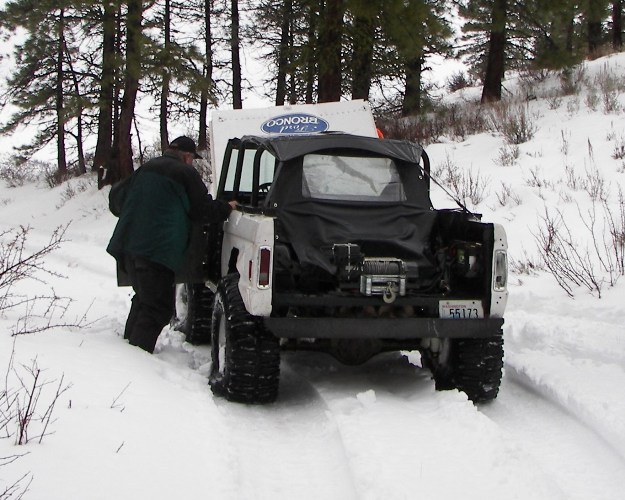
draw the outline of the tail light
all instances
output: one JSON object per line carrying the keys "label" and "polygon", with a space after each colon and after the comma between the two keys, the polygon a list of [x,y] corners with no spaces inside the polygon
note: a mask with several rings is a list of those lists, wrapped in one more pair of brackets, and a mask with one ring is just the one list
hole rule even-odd
{"label": "tail light", "polygon": [[271,261],[271,247],[261,247],[259,254],[258,284],[258,288],[268,288],[270,283]]}
{"label": "tail light", "polygon": [[500,292],[506,290],[507,282],[507,255],[505,250],[496,250],[494,257],[493,290]]}

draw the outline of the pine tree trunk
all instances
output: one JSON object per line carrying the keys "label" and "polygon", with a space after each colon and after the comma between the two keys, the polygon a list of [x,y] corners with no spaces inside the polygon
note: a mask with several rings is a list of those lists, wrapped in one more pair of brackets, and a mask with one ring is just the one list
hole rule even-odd
{"label": "pine tree trunk", "polygon": [[240,49],[239,26],[240,23],[238,7],[238,0],[231,0],[231,51],[232,65],[233,85],[232,89],[233,95],[233,109],[242,109],[242,82],[240,56]]}
{"label": "pine tree trunk", "polygon": [[305,87],[305,104],[313,104],[317,61],[317,45],[316,41],[317,19],[317,14],[311,2],[308,11],[308,18],[307,47],[305,55],[306,66]]}
{"label": "pine tree trunk", "polygon": [[487,58],[487,64],[481,100],[482,104],[501,100],[502,83],[504,75],[505,67],[506,24],[507,20],[507,0],[495,0],[493,5],[490,36]]}
{"label": "pine tree trunk", "polygon": [[623,46],[622,31],[623,31],[622,18],[622,14],[623,4],[622,0],[614,0],[612,3],[612,45],[615,50],[621,50]]}
{"label": "pine tree trunk", "polygon": [[171,43],[171,17],[170,0],[165,0],[164,9],[164,56],[160,98],[160,111],[159,115],[160,123],[160,132],[161,150],[165,151],[169,145],[168,128],[168,101],[170,88],[170,81],[171,77],[170,73]]}
{"label": "pine tree trunk", "polygon": [[320,25],[319,44],[319,56],[318,61],[319,71],[318,102],[330,102],[339,101],[341,97],[342,28],[343,24],[344,4],[343,0],[327,0],[325,6],[323,17],[324,22]]}
{"label": "pine tree trunk", "polygon": [[104,8],[102,22],[103,31],[102,50],[102,63],[98,104],[99,109],[98,120],[98,133],[92,169],[98,172],[98,187],[102,188],[102,169],[111,155],[113,124],[113,98],[117,69],[115,64],[116,42],[116,29],[115,25],[116,17],[114,9],[108,2],[104,2],[103,7]]}
{"label": "pine tree trunk", "polygon": [[352,99],[368,99],[371,85],[372,73],[372,63],[374,42],[375,28],[374,20],[370,17],[359,16],[354,19],[354,46],[352,58]]}
{"label": "pine tree trunk", "polygon": [[276,81],[276,96],[275,105],[284,105],[286,99],[287,89],[286,80],[291,51],[290,42],[291,38],[290,34],[291,28],[292,6],[292,0],[284,0],[282,9],[281,36],[280,44],[278,50],[278,69]]}
{"label": "pine tree trunk", "polygon": [[198,150],[208,151],[208,133],[207,129],[208,117],[209,91],[212,85],[213,68],[212,55],[211,9],[211,0],[205,0],[204,5],[204,19],[205,27],[204,50],[204,66],[203,70],[204,84],[201,91],[200,98],[199,125]]}
{"label": "pine tree trunk", "polygon": [[64,87],[63,89],[64,79],[63,58],[65,47],[65,28],[64,9],[60,10],[58,25],[58,35],[56,79],[56,106],[57,128],[57,163],[59,176],[65,176],[68,170],[66,158],[65,143],[65,120],[64,97]]}
{"label": "pine tree trunk", "polygon": [[77,123],[76,128],[76,142],[78,161],[78,170],[79,174],[86,174],[86,165],[83,144],[83,110],[81,90],[76,71],[75,72],[70,53],[65,45],[64,50],[67,58],[69,73],[71,76],[74,88],[75,98],[77,103],[76,116]]}
{"label": "pine tree trunk", "polygon": [[142,0],[129,0],[126,25],[127,29],[127,44],[124,89],[119,120],[117,139],[118,145],[116,149],[118,156],[117,172],[110,172],[112,177],[110,181],[114,182],[130,175],[134,172],[131,131],[134,114],[136,98],[139,84],[141,60],[141,44]]}
{"label": "pine tree trunk", "polygon": [[605,0],[590,0],[587,5],[585,14],[587,27],[587,43],[588,51],[591,57],[600,48],[602,40],[603,31],[602,24],[604,20],[604,16],[606,4]]}
{"label": "pine tree trunk", "polygon": [[407,62],[405,69],[406,82],[405,91],[402,108],[402,116],[409,116],[418,114],[421,110],[421,102],[422,72],[424,60],[422,57],[417,57]]}

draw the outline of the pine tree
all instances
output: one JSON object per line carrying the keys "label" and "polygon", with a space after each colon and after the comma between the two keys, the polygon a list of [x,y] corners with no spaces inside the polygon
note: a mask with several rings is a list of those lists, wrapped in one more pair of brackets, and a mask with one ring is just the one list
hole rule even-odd
{"label": "pine tree", "polygon": [[[445,17],[446,2],[438,0],[395,0],[385,3],[383,14],[383,27],[384,37],[381,42],[383,46],[394,49],[396,55],[393,65],[384,70],[379,69],[379,73],[387,75],[394,71],[396,76],[404,82],[404,90],[401,105],[401,113],[405,116],[416,114],[421,111],[426,93],[423,82],[423,74],[427,70],[426,65],[427,58],[434,54],[449,54],[452,50],[449,42],[452,32],[449,24]],[[377,62],[378,68],[384,68],[380,64],[382,57],[378,57]],[[387,52],[385,59],[393,56]]]}
{"label": "pine tree", "polygon": [[66,125],[69,118],[66,108],[67,94],[70,83],[68,76],[69,70],[66,58],[72,55],[67,46],[71,40],[69,23],[66,5],[61,1],[47,0],[34,4],[27,0],[18,0],[7,3],[0,13],[0,28],[7,33],[21,27],[25,34],[25,40],[17,45],[15,50],[16,68],[14,73],[7,78],[7,96],[18,108],[1,130],[4,134],[14,132],[21,126],[36,126],[38,131],[34,139],[19,150],[25,159],[55,139],[57,146],[57,168],[60,176],[65,176],[68,171],[66,152]]}

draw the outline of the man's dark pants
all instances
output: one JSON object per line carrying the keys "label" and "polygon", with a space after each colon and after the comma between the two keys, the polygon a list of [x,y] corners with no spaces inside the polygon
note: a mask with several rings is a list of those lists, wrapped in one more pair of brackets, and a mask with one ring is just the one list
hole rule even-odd
{"label": "man's dark pants", "polygon": [[130,278],[135,293],[125,327],[124,338],[129,340],[130,344],[137,346],[152,354],[158,337],[164,326],[168,324],[174,312],[175,290],[175,276],[174,272],[162,265],[140,258],[126,256],[124,260],[124,267]]}

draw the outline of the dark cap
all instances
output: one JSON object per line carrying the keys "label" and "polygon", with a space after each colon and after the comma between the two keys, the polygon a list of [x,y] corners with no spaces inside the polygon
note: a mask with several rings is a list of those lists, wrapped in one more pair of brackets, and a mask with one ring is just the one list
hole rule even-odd
{"label": "dark cap", "polygon": [[197,153],[197,148],[195,142],[190,138],[186,136],[181,136],[170,142],[169,148],[177,150],[188,153],[194,154],[194,158],[199,159],[203,158]]}

